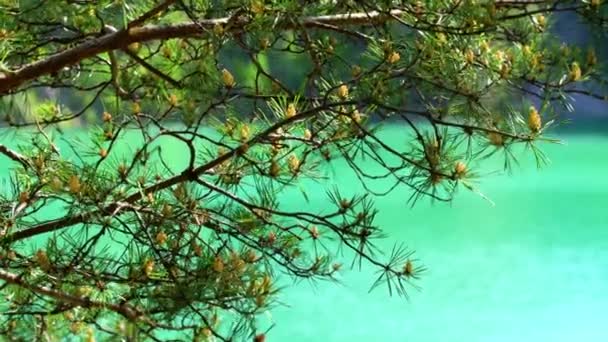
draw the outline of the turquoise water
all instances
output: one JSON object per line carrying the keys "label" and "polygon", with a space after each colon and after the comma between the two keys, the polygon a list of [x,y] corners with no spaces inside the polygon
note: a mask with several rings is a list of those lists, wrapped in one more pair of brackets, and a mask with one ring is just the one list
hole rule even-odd
{"label": "turquoise water", "polygon": [[[544,148],[553,163],[538,171],[532,161],[525,162],[510,175],[493,174],[485,178],[479,187],[495,202],[495,207],[476,195],[462,191],[451,205],[420,202],[412,210],[407,206],[408,191],[398,191],[376,201],[380,210],[378,221],[390,236],[383,245],[390,248],[395,241],[402,241],[415,250],[422,263],[429,269],[418,283],[422,290],[411,289],[409,301],[388,294],[387,288],[378,288],[368,295],[368,290],[375,278],[373,273],[346,269],[341,276],[344,285],[323,282],[291,284],[287,282],[281,299],[287,306],[278,307],[262,321],[277,323],[268,335],[270,341],[434,341],[608,341],[608,182],[608,138],[597,135],[561,135],[567,145],[548,145]],[[346,189],[353,183],[337,170],[333,180]],[[311,199],[322,206],[325,195],[321,193]],[[490,171],[500,169],[497,163],[483,168]]]}

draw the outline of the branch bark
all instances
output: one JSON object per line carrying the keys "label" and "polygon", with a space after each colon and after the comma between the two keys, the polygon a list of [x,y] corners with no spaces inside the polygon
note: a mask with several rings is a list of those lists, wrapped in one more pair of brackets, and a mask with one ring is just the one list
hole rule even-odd
{"label": "branch bark", "polygon": [[0,153],[3,154],[14,161],[20,163],[23,167],[27,169],[30,165],[27,158],[24,156],[10,149],[4,145],[0,143]]}
{"label": "branch bark", "polygon": [[[125,49],[130,44],[137,42],[143,42],[168,39],[193,37],[201,35],[217,26],[227,27],[234,32],[242,31],[245,22],[235,26],[230,16],[222,18],[202,20],[192,24],[192,22],[165,26],[150,25],[125,29],[98,37],[44,59],[26,65],[16,71],[0,73],[0,94],[8,93],[25,83],[47,74],[56,72],[67,66],[76,64],[82,60],[107,52],[119,49]],[[405,12],[401,10],[393,10],[386,13],[381,13],[377,11],[345,14],[305,17],[297,24],[291,21],[285,21],[277,25],[279,29],[291,29],[297,27],[311,28],[316,27],[322,28],[327,25],[343,26],[354,25],[373,25],[391,19],[391,16],[398,16]]]}
{"label": "branch bark", "polygon": [[[126,48],[130,43],[168,39],[193,37],[198,36],[219,25],[232,32],[239,32],[249,20],[238,21],[236,26],[232,17],[209,19],[172,25],[160,26],[154,25],[140,26],[152,16],[164,10],[176,1],[166,1],[129,24],[126,29],[104,35],[90,40],[44,59],[25,65],[17,71],[0,72],[0,95],[11,92],[26,82],[33,80],[44,75],[56,72],[67,66],[73,65],[84,59],[92,57],[98,54]],[[275,28],[281,30],[299,28],[317,28],[324,29],[347,26],[361,26],[376,25],[391,20],[408,12],[400,9],[395,9],[384,12],[375,11],[305,17],[297,22],[290,20],[279,21]],[[495,2],[495,6],[506,7],[524,7],[532,5],[552,4],[555,0],[501,0]]]}
{"label": "branch bark", "polygon": [[128,305],[120,305],[109,303],[103,303],[94,301],[87,297],[76,296],[44,286],[37,286],[27,282],[17,275],[0,269],[0,278],[8,283],[17,285],[33,292],[37,294],[53,298],[63,303],[70,304],[76,306],[88,308],[99,308],[111,310],[119,314],[132,321],[142,317],[142,314],[135,309]]}

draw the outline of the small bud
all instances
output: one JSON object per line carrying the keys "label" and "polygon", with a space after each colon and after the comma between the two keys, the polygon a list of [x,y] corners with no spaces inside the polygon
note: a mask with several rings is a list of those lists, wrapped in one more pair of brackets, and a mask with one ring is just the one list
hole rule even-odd
{"label": "small bud", "polygon": [[247,124],[243,124],[243,126],[241,126],[240,133],[241,141],[245,141],[249,139],[250,135],[250,128]]}
{"label": "small bud", "polygon": [[82,329],[82,323],[78,321],[75,321],[70,324],[70,331],[74,334],[79,334],[81,329]]}
{"label": "small bud", "polygon": [[268,232],[267,238],[267,242],[270,244],[274,244],[274,243],[276,240],[276,234],[274,232],[270,232],[269,234]]}
{"label": "small bud", "polygon": [[159,231],[156,236],[155,239],[157,243],[157,244],[162,245],[167,241],[167,234],[163,231]]}
{"label": "small bud", "polygon": [[540,31],[543,31],[546,26],[546,17],[543,15],[541,14],[536,17],[536,21],[538,25]]}
{"label": "small bud", "polygon": [[290,103],[287,108],[285,112],[285,118],[290,118],[296,115],[296,109],[294,104],[292,103]]}
{"label": "small bud", "polygon": [[345,99],[348,97],[349,93],[349,89],[348,89],[347,85],[343,84],[338,89],[338,95],[341,99]]}
{"label": "small bud", "polygon": [[102,159],[107,157],[108,153],[108,152],[105,148],[101,148],[99,151],[99,155]]}
{"label": "small bud", "polygon": [[36,261],[40,268],[46,271],[50,270],[51,265],[48,257],[45,251],[41,250],[38,250],[35,255]]}
{"label": "small bud", "polygon": [[270,176],[274,178],[278,176],[280,172],[280,167],[278,163],[274,160],[272,160],[271,163],[269,171]]}
{"label": "small bud", "polygon": [[413,263],[409,260],[407,260],[405,264],[403,269],[403,273],[408,277],[413,275],[414,271]]}
{"label": "small bud", "polygon": [[219,256],[216,256],[213,262],[212,267],[215,272],[220,273],[224,270],[224,264],[222,260]]}
{"label": "small bud", "polygon": [[45,163],[44,156],[43,156],[40,154],[38,154],[34,159],[33,161],[35,166],[37,170],[42,170],[44,167]]}
{"label": "small bud", "polygon": [[530,106],[529,110],[528,121],[527,121],[530,131],[534,133],[538,133],[540,131],[542,124],[542,120],[540,115],[534,106]]}
{"label": "small bud", "polygon": [[260,15],[264,13],[265,9],[265,7],[263,1],[259,0],[253,0],[251,6],[251,12],[255,14],[256,15]]}
{"label": "small bud", "polygon": [[270,151],[273,157],[278,155],[282,148],[283,147],[279,144],[275,142],[273,142],[272,146],[271,144],[271,149]]}
{"label": "small bud", "polygon": [[255,336],[253,340],[255,342],[265,342],[266,340],[265,334],[259,334]]}
{"label": "small bud", "polygon": [[400,59],[400,55],[398,52],[394,51],[390,53],[387,59],[387,60],[389,64],[393,64],[397,63]]}
{"label": "small bud", "polygon": [[132,52],[138,52],[141,47],[141,44],[139,42],[135,42],[128,45],[128,50],[130,50]]}
{"label": "small bud", "polygon": [[210,338],[212,335],[212,330],[207,327],[206,327],[201,330],[202,337],[203,335],[206,338]]}
{"label": "small bud", "polygon": [[257,261],[258,260],[258,256],[256,254],[253,250],[248,250],[246,254],[246,256],[245,260],[250,263],[253,263]]}
{"label": "small bud", "polygon": [[355,122],[357,123],[361,123],[362,119],[362,117],[359,111],[358,110],[354,110],[351,115],[351,119]]}
{"label": "small bud", "polygon": [[312,134],[310,130],[309,129],[305,129],[304,131],[304,135],[303,136],[305,140],[310,140],[312,138]]}
{"label": "small bud", "polygon": [[459,161],[455,164],[454,171],[456,178],[462,178],[465,176],[466,176],[467,171],[467,167],[466,166],[463,162]]}
{"label": "small bud", "polygon": [[235,81],[233,75],[227,69],[223,69],[222,72],[222,79],[223,83],[226,88],[231,88],[235,85]]}
{"label": "small bud", "polygon": [[103,112],[102,117],[102,118],[104,122],[108,122],[112,121],[112,115],[108,112]]}
{"label": "small bud", "polygon": [[76,175],[72,175],[69,180],[68,183],[69,191],[74,194],[78,194],[81,190],[81,185],[79,177]]}
{"label": "small bud", "polygon": [[178,99],[176,95],[175,94],[171,94],[169,97],[169,104],[174,107],[176,107],[178,104]]}
{"label": "small bud", "polygon": [[359,77],[361,75],[362,71],[361,67],[357,65],[354,65],[351,70],[352,77],[355,78]]}
{"label": "small bud", "polygon": [[581,70],[579,64],[576,62],[572,62],[569,75],[570,80],[575,81],[576,81],[580,80],[581,76]]}
{"label": "small bud", "polygon": [[349,209],[351,207],[351,203],[350,201],[346,199],[342,199],[340,202],[340,208],[343,210]]}
{"label": "small bud", "polygon": [[201,255],[202,257],[202,248],[195,242],[193,242],[191,247],[196,256],[200,257]]}
{"label": "small bud", "polygon": [[86,338],[85,341],[88,342],[96,342],[94,331],[92,327],[88,327],[86,334]]}
{"label": "small bud", "polygon": [[500,76],[503,80],[504,79],[508,78],[508,76],[510,72],[510,68],[508,64],[507,63],[503,63],[501,66],[500,72]]}
{"label": "small bud", "polygon": [[140,106],[139,102],[134,102],[132,105],[132,113],[136,115],[140,114],[141,112],[141,104]]}
{"label": "small bud", "polygon": [[65,311],[63,314],[63,315],[67,320],[72,321],[74,319],[74,315],[72,311]]}
{"label": "small bud", "polygon": [[146,260],[143,265],[143,270],[146,276],[149,277],[151,277],[150,276],[154,270],[155,262],[151,259],[146,259]]}
{"label": "small bud", "polygon": [[469,49],[465,52],[465,62],[466,60],[467,64],[471,64],[473,63],[475,59],[475,55],[473,51]]}
{"label": "small bud", "polygon": [[317,227],[313,225],[310,229],[311,238],[315,240],[319,238],[320,234]]}
{"label": "small bud", "polygon": [[126,166],[126,165],[121,163],[121,164],[118,165],[117,170],[119,174],[120,177],[124,179],[125,178],[126,178],[128,170]]}
{"label": "small bud", "polygon": [[441,32],[440,32],[436,34],[437,40],[439,45],[445,45],[443,44],[447,43],[447,38],[445,34]]}
{"label": "small bud", "polygon": [[300,168],[300,161],[298,158],[295,154],[291,154],[288,158],[288,165],[289,169],[293,174],[297,174]]}
{"label": "small bud", "polygon": [[171,216],[172,212],[172,208],[169,204],[165,203],[166,204],[163,204],[161,211],[162,216],[166,218],[167,217]]}
{"label": "small bud", "polygon": [[430,179],[430,180],[433,185],[437,185],[438,184],[442,181],[443,181],[443,176],[440,174],[435,172],[431,172]]}

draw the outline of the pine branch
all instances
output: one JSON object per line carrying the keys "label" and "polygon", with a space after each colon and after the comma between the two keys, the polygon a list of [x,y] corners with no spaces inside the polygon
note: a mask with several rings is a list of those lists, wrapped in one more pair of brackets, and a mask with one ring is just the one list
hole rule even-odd
{"label": "pine branch", "polygon": [[[0,72],[0,94],[8,93],[15,90],[21,85],[44,75],[54,73],[67,66],[76,64],[82,60],[107,52],[119,49],[125,49],[131,43],[200,36],[218,25],[233,33],[240,32],[249,21],[248,19],[228,17],[212,19],[205,19],[194,22],[160,26],[156,25],[138,26],[148,17],[144,16],[132,22],[127,28],[116,32],[108,33],[100,37],[86,41],[78,45],[44,59],[28,64],[15,71]],[[291,20],[285,20],[276,24],[276,29],[313,28],[325,29],[348,26],[367,26],[380,24],[394,19],[408,12],[407,11],[397,9],[384,12],[376,11],[305,17],[298,22]],[[556,2],[544,0],[524,1],[502,0],[495,3],[503,7],[513,6],[549,4]],[[173,2],[167,0],[164,4],[154,10],[162,11]],[[158,13],[153,10],[151,13]]]}
{"label": "pine branch", "polygon": [[121,305],[109,303],[105,303],[94,301],[87,297],[76,296],[44,286],[37,286],[27,282],[20,276],[0,269],[0,278],[8,283],[17,285],[21,287],[29,290],[37,294],[53,298],[63,303],[77,306],[85,308],[98,308],[111,310],[119,314],[132,321],[143,318],[148,321],[139,311],[129,305]]}
{"label": "pine branch", "polygon": [[0,152],[9,158],[19,163],[25,168],[29,168],[30,165],[26,157],[10,149],[4,145],[0,143]]}
{"label": "pine branch", "polygon": [[[22,240],[34,236],[58,230],[67,227],[86,222],[94,217],[113,215],[120,211],[121,205],[117,203],[112,203],[101,209],[94,210],[44,222],[32,227],[18,231],[3,238],[0,242],[12,242]],[[134,203],[143,198],[144,194],[153,193],[190,180],[194,180],[199,176],[223,163],[233,157],[238,150],[238,147],[232,151],[224,154],[204,164],[194,168],[188,168],[179,174],[161,181],[152,185],[141,191],[136,192],[125,198],[121,203]],[[244,143],[246,145],[251,146],[264,139],[281,128],[292,123],[312,116],[319,112],[348,104],[350,102],[338,102],[336,103],[328,103],[300,113],[294,116],[276,123]]]}
{"label": "pine branch", "polygon": [[130,28],[138,26],[140,26],[148,20],[158,14],[165,10],[177,1],[178,0],[167,0],[148,11],[138,18],[133,21],[129,23],[128,27]]}

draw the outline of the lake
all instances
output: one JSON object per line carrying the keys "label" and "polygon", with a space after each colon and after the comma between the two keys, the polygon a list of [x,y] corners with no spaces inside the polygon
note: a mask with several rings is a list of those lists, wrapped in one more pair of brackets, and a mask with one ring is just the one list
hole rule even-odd
{"label": "lake", "polygon": [[[419,202],[411,210],[406,202],[410,193],[405,189],[376,200],[380,211],[378,221],[390,236],[384,242],[387,249],[400,240],[417,251],[416,255],[428,269],[419,282],[422,290],[411,289],[409,300],[390,295],[384,286],[367,293],[375,278],[371,270],[343,270],[341,279],[345,284],[301,282],[295,285],[288,282],[281,298],[287,306],[279,306],[261,321],[277,323],[268,335],[268,341],[414,341],[418,342],[463,341],[608,341],[608,176],[608,136],[589,134],[560,134],[565,145],[544,145],[543,149],[552,162],[539,171],[531,158],[524,158],[511,176],[503,173],[490,174],[478,185],[496,206],[471,193],[462,190],[452,204]],[[354,180],[333,176],[341,188],[348,188]],[[482,168],[487,171],[500,170],[501,163],[495,162]]]}

